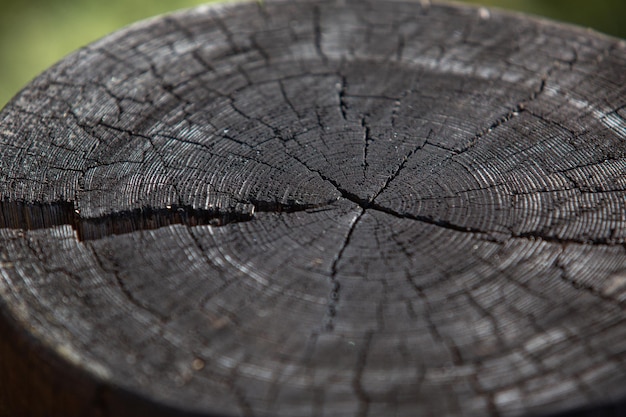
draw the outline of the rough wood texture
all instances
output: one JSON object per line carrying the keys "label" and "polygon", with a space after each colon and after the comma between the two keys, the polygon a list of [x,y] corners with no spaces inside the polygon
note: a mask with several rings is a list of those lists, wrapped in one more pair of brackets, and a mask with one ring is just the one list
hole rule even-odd
{"label": "rough wood texture", "polygon": [[575,28],[483,9],[402,1],[319,1],[256,2],[186,11],[129,27],[73,54],[32,82],[0,115],[0,331],[0,412],[11,415],[116,416],[159,415],[290,416],[421,416],[624,415],[626,393],[626,55],[625,42]]}

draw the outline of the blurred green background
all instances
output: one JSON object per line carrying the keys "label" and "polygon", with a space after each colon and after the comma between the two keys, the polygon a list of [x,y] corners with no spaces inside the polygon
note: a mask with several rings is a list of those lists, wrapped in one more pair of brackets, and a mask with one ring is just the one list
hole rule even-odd
{"label": "blurred green background", "polygon": [[[188,7],[208,2],[204,0],[108,0],[0,0],[0,108],[32,78],[68,53],[125,25],[144,18],[176,9]],[[468,2],[527,12],[577,24],[626,39],[626,0],[464,0]]]}

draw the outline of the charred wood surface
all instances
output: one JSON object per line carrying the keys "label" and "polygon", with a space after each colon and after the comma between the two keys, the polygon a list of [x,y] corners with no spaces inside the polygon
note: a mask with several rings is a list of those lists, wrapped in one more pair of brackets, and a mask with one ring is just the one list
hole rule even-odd
{"label": "charred wood surface", "polygon": [[110,416],[468,416],[625,415],[626,380],[626,47],[623,41],[573,27],[485,9],[405,1],[304,1],[255,2],[193,9],[139,23],[75,52],[34,80],[0,114],[0,415]]}

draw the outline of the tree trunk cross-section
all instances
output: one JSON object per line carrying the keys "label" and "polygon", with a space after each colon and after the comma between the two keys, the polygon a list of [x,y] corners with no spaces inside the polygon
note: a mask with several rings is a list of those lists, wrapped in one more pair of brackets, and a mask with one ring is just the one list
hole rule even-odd
{"label": "tree trunk cross-section", "polygon": [[395,0],[278,1],[195,8],[134,25],[74,53],[33,81],[0,115],[0,415],[114,416],[161,415],[305,417],[454,416],[625,415],[626,391],[626,47],[623,41],[571,27],[485,9]]}

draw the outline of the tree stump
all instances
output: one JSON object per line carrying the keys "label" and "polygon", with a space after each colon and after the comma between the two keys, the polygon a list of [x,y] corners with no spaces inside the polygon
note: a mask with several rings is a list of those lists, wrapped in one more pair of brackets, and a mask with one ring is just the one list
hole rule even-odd
{"label": "tree stump", "polygon": [[618,39],[524,16],[462,6],[401,1],[306,0],[254,2],[184,11],[136,24],[76,52],[34,80],[0,114],[0,414],[40,416],[424,416],[625,415],[626,388],[626,45]]}

